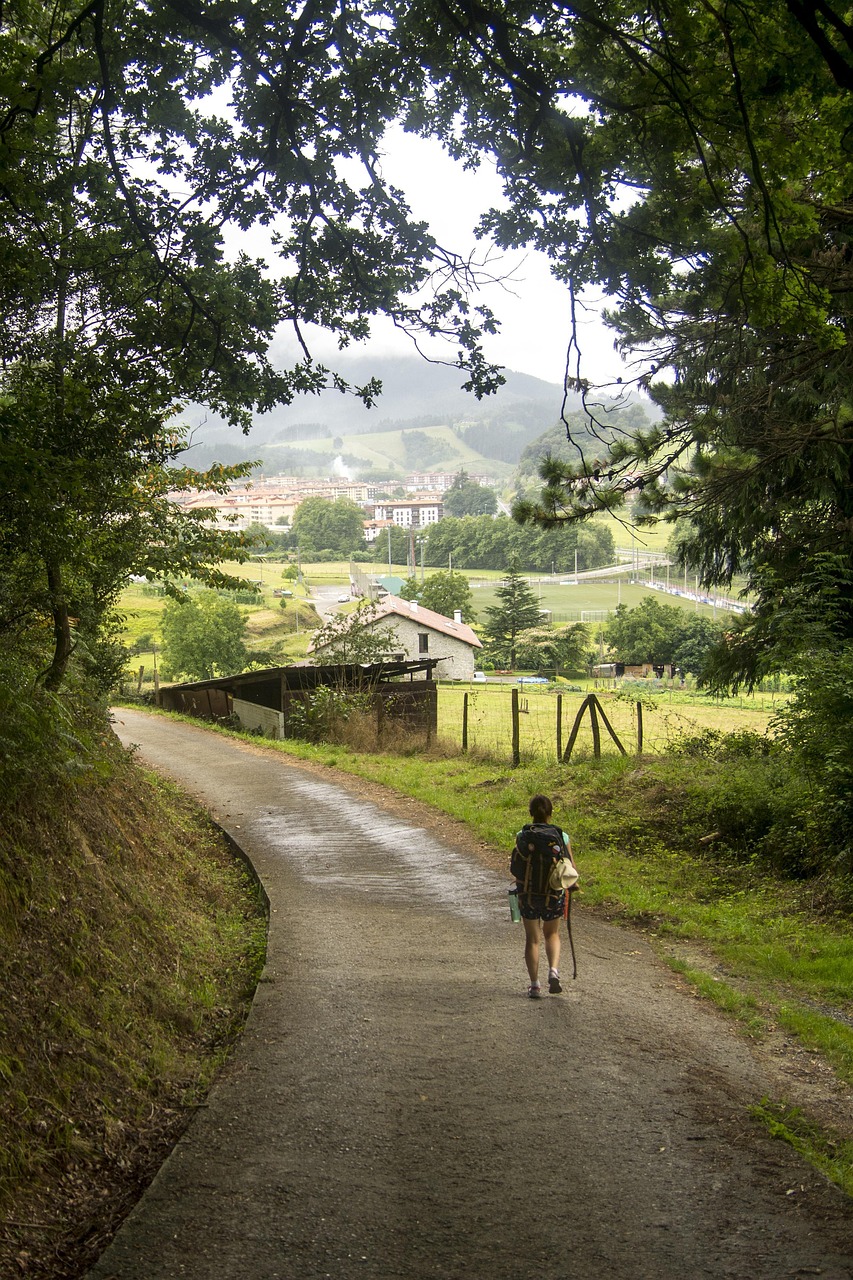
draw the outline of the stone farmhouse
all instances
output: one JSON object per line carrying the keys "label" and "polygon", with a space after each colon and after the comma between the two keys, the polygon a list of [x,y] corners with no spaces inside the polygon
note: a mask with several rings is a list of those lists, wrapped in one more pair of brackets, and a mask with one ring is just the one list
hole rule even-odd
{"label": "stone farmhouse", "polygon": [[415,661],[427,659],[439,659],[437,674],[439,679],[471,680],[474,672],[476,652],[483,646],[472,629],[462,622],[460,613],[452,620],[413,602],[388,594],[374,605],[372,619],[365,624],[373,629],[393,634],[399,646],[394,656],[400,660]]}

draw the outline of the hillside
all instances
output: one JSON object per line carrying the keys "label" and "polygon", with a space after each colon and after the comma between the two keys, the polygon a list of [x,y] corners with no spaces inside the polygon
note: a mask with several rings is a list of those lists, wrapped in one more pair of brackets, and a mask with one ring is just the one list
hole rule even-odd
{"label": "hillside", "polygon": [[512,472],[512,464],[492,459],[472,448],[447,425],[435,425],[430,427],[406,429],[388,429],[376,432],[312,439],[308,447],[275,441],[262,446],[264,470],[270,473],[292,474],[309,460],[325,473],[344,472],[364,479],[371,475],[401,478],[411,471],[424,470],[483,472],[502,479]]}
{"label": "hillside", "polygon": [[[251,459],[260,462],[265,473],[324,475],[343,470],[354,478],[398,478],[409,471],[466,469],[509,481],[519,460],[528,459],[523,471],[529,472],[529,452],[566,436],[559,419],[563,405],[562,386],[506,369],[506,384],[495,395],[480,401],[460,389],[465,376],[459,371],[415,357],[344,358],[336,365],[352,385],[362,385],[371,377],[379,378],[384,388],[374,408],[368,410],[353,396],[330,390],[313,397],[297,396],[293,403],[256,418],[251,434],[245,438],[212,415],[185,414],[193,445],[183,460],[199,468],[215,462],[230,464]],[[572,417],[574,437],[595,449],[601,447],[588,429],[578,396],[569,396],[564,411]],[[618,410],[618,424],[624,427],[655,413],[653,405],[629,402]]]}
{"label": "hillside", "polygon": [[0,802],[0,981],[4,994],[0,1041],[0,1274],[69,1280],[85,1273],[117,1218],[123,1216],[200,1103],[229,1045],[242,1027],[263,957],[266,925],[253,884],[206,816],[170,785],[138,769],[110,735],[76,780],[47,782]]}
{"label": "hillside", "polygon": [[[355,397],[331,390],[314,397],[298,396],[292,404],[256,418],[251,434],[245,438],[213,415],[188,412],[184,417],[191,430],[192,447],[186,459],[192,466],[205,466],[214,460],[227,463],[260,458],[267,472],[324,473],[339,454],[350,470],[369,469],[378,474],[397,475],[408,469],[451,469],[460,466],[504,476],[526,445],[558,420],[563,397],[562,386],[508,370],[506,385],[492,397],[480,402],[462,390],[463,372],[414,357],[348,358],[335,362],[341,373],[355,386],[377,376],[384,387],[375,407],[367,410]],[[407,451],[399,433],[426,432],[438,447]],[[475,440],[473,447],[463,439],[467,429]]]}

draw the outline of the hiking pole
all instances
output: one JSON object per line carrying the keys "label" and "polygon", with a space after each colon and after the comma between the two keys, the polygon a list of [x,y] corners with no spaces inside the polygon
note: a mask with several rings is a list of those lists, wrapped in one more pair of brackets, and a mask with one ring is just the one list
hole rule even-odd
{"label": "hiking pole", "polygon": [[566,890],[566,899],[565,916],[569,940],[573,963],[573,979],[577,979],[577,965],[572,933],[571,918],[571,904],[574,890],[573,887]]}

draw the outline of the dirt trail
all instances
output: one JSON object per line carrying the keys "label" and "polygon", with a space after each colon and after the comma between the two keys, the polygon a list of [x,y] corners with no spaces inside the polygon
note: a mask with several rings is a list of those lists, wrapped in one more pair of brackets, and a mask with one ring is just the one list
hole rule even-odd
{"label": "dirt trail", "polygon": [[122,711],[115,727],[124,741],[139,743],[145,759],[199,796],[252,858],[272,904],[268,962],[243,1039],[208,1100],[132,1216],[89,1275],[95,1280],[153,1280],[179,1276],[202,1280],[390,1280],[394,1277],[472,1277],[476,1280],[697,1280],[702,1277],[772,1280],[805,1275],[852,1280],[853,1206],[783,1145],[772,1141],[748,1119],[747,1107],[769,1089],[760,1064],[714,1012],[688,998],[638,935],[577,915],[576,936],[583,975],[563,996],[526,999],[518,930],[507,922],[504,878],[406,817],[402,802],[382,808],[269,751],[223,739],[197,728]]}

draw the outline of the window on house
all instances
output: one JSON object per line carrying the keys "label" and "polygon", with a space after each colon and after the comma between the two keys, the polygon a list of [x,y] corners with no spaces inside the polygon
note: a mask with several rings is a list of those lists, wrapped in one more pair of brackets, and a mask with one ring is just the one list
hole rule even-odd
{"label": "window on house", "polygon": [[427,653],[429,649],[429,637],[428,633],[418,633],[419,653]]}

